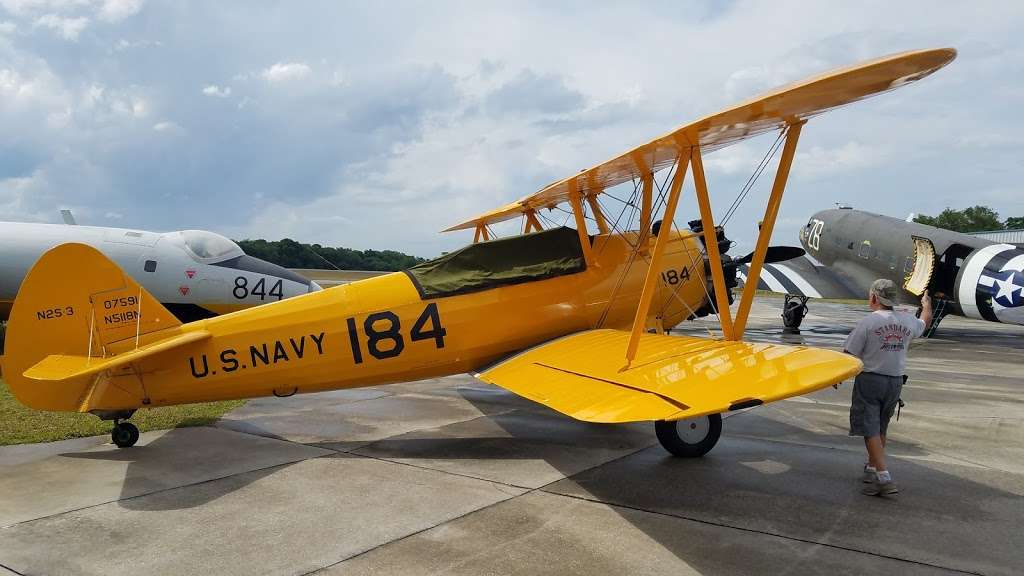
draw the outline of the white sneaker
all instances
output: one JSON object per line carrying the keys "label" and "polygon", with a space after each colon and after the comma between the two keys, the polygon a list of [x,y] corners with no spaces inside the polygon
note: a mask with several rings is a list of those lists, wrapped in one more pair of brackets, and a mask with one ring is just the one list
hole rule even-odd
{"label": "white sneaker", "polygon": [[877,480],[877,472],[875,468],[865,464],[863,469],[862,482],[866,484],[873,483]]}

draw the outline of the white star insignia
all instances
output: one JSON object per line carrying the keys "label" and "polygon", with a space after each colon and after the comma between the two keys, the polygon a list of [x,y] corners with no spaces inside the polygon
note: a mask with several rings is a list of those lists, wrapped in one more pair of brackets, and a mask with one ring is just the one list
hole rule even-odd
{"label": "white star insignia", "polygon": [[1021,291],[1023,297],[1024,295],[1024,288],[1013,282],[1015,275],[1011,273],[1006,279],[995,278],[995,283],[998,287],[998,291],[995,299],[997,300],[1004,299],[1010,302],[1014,302],[1014,292]]}

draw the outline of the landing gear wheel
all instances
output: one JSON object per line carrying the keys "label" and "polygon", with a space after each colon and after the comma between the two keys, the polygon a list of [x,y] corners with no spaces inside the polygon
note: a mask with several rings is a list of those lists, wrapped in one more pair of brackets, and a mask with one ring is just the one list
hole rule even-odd
{"label": "landing gear wheel", "polygon": [[721,435],[722,427],[722,419],[720,414],[709,415],[675,421],[660,420],[655,422],[655,430],[659,441],[664,448],[676,457],[700,457],[707,453],[715,446]]}
{"label": "landing gear wheel", "polygon": [[120,422],[115,424],[114,428],[112,429],[111,436],[113,443],[120,448],[127,448],[135,445],[139,438],[140,433],[137,427],[133,424],[129,422]]}

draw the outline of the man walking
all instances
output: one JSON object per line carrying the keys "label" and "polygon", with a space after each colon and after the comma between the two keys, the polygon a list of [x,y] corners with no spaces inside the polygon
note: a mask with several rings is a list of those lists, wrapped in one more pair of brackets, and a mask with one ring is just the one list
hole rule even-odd
{"label": "man walking", "polygon": [[863,436],[869,459],[864,468],[864,494],[886,496],[898,494],[898,490],[887,467],[885,459],[885,447],[887,426],[898,404],[903,383],[907,350],[912,339],[920,336],[932,320],[931,300],[926,292],[921,298],[921,317],[916,319],[912,313],[894,311],[897,289],[893,281],[879,278],[871,286],[869,292],[869,305],[872,312],[858,323],[845,342],[844,351],[861,359],[865,370],[855,378],[850,413],[850,436]]}

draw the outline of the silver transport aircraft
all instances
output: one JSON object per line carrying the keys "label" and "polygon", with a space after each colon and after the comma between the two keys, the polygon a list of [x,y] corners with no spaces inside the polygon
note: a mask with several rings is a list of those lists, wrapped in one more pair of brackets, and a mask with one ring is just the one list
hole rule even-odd
{"label": "silver transport aircraft", "polygon": [[[45,251],[60,244],[71,242],[87,244],[99,250],[121,267],[184,323],[320,290],[317,283],[285,268],[245,254],[238,244],[216,233],[200,230],[187,230],[163,233],[128,229],[58,224],[0,222],[0,320],[7,320],[12,303],[27,272]],[[74,278],[70,275],[66,280],[73,284]]]}
{"label": "silver transport aircraft", "polygon": [[[821,211],[813,215],[800,232],[800,240],[808,256],[779,263],[765,265],[759,281],[760,289],[806,298],[865,299],[870,285],[876,278],[889,278],[902,288],[899,295],[900,304],[918,306],[922,294],[927,291],[936,303],[936,314],[930,331],[934,331],[943,315],[951,314],[1001,323],[1024,324],[1024,251],[1021,247],[850,208],[840,208]],[[744,265],[737,270],[738,281],[744,283],[748,267]]]}

